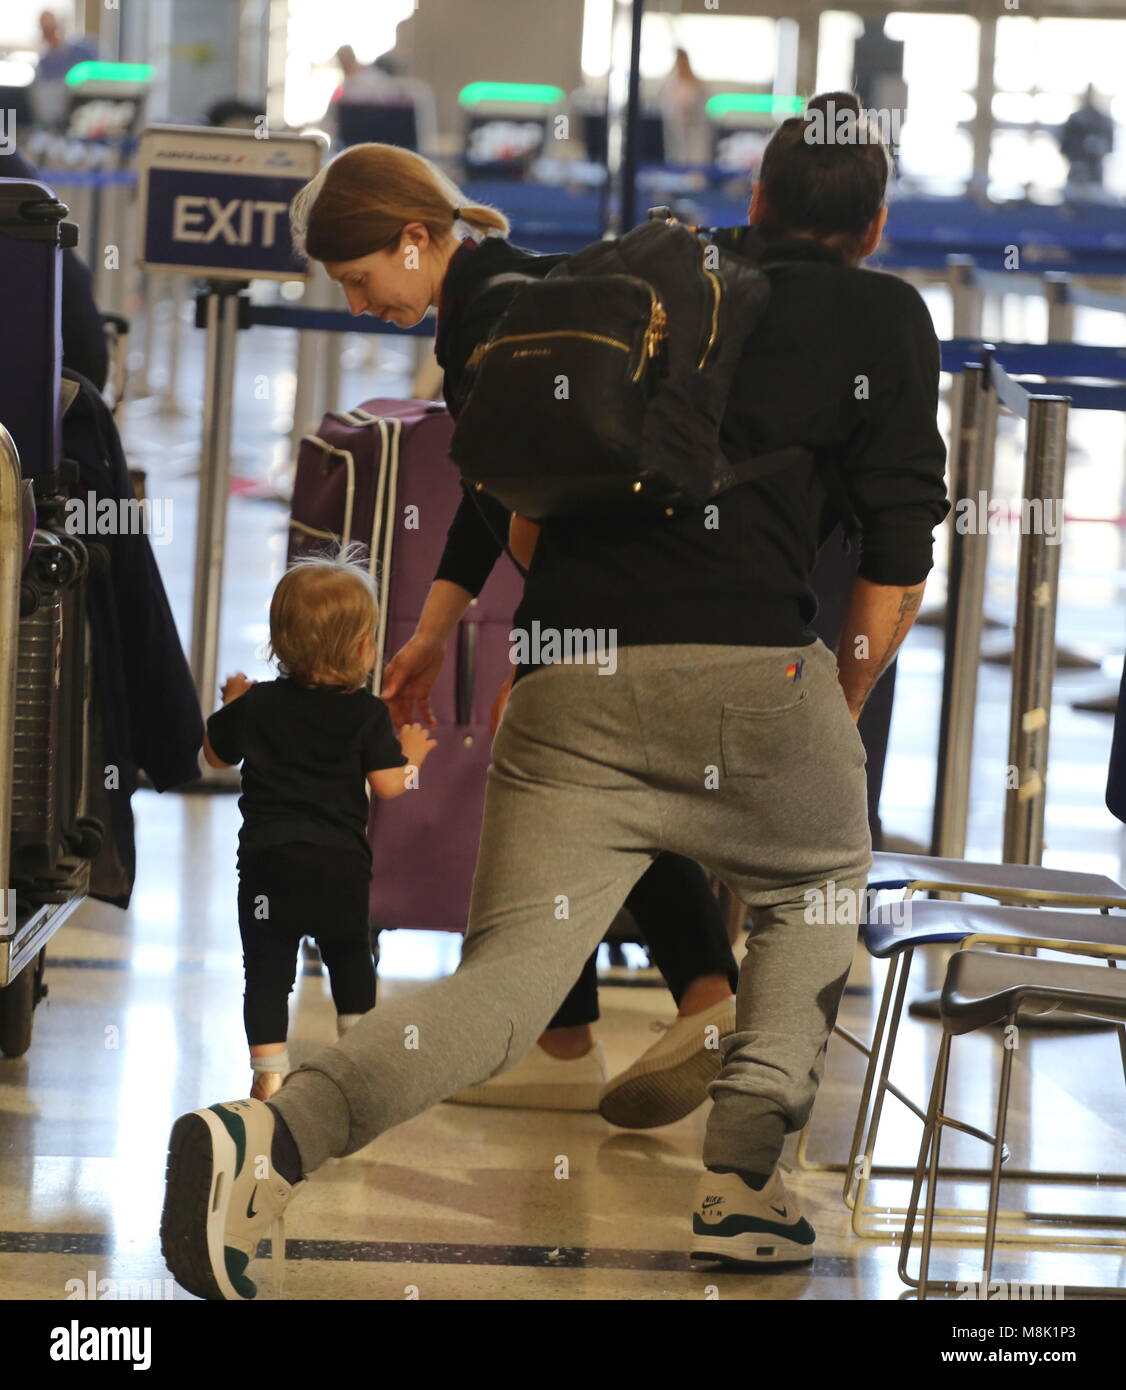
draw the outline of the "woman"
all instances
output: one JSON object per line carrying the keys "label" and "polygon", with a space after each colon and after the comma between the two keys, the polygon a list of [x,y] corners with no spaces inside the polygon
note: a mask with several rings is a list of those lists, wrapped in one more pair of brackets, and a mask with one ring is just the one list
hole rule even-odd
{"label": "woman", "polygon": [[[878,245],[886,217],[887,152],[874,140],[819,140],[828,101],[858,109],[855,98],[835,93],[781,124],[766,150],[749,212],[772,282],[772,298],[743,355],[724,421],[731,446],[756,453],[804,443],[812,462],[731,489],[709,507],[655,523],[554,520],[542,526],[515,626],[617,628],[617,676],[599,680],[594,665],[520,669],[494,745],[468,931],[460,970],[401,1001],[386,1003],[290,1077],[270,1105],[241,1101],[184,1115],[173,1129],[163,1227],[165,1256],[182,1284],[209,1297],[253,1297],[244,1266],[305,1175],[522,1055],[541,1032],[619,906],[658,852],[677,852],[716,872],[750,908],[753,924],[739,978],[737,1031],[726,1040],[708,1124],[690,1248],[696,1257],[765,1263],[811,1259],[816,1235],[782,1182],[777,1163],[785,1136],[807,1122],[849,969],[870,859],[863,752],[854,721],[913,621],[932,562],[933,528],[945,517],[944,448],[936,426],[939,352],[925,304],[907,283],[859,267]],[[389,247],[330,268],[387,319],[413,324],[443,282],[442,245],[462,199],[452,197],[445,223],[407,223]],[[811,634],[814,598],[808,581],[819,544],[839,518],[834,479],[859,525],[862,555],[837,659]],[[271,1178],[258,1182],[246,1154],[271,1154]]]}
{"label": "woman", "polygon": [[[494,208],[463,207],[461,193],[427,160],[392,146],[368,144],[348,150],[302,192],[294,206],[294,225],[305,228],[304,250],[341,283],[353,314],[369,312],[400,325],[416,322],[432,303],[439,306],[435,353],[444,371],[444,395],[455,418],[467,391],[466,360],[492,329],[519,287],[512,283],[481,290],[490,277],[516,272],[544,274],[563,257],[536,257],[506,242],[507,220]],[[628,1070],[607,1085],[604,1054],[590,1027],[599,1018],[595,952],[589,957],[579,978],[536,1044],[501,1076],[453,1096],[464,1103],[601,1111],[610,1121],[637,1128],[672,1123],[702,1103],[719,1067],[718,1039],[733,1031],[737,970],[721,914],[701,867],[680,856],[659,854],[626,901],[678,1005],[678,1022]],[[397,727],[421,719],[434,726],[429,698],[451,636],[499,557],[510,526],[510,514],[495,500],[466,496],[456,514],[416,632],[386,667],[383,692]],[[386,253],[370,249],[394,241],[411,225],[439,232],[424,249],[412,237],[391,275],[385,275]],[[517,549],[532,539],[515,518]]]}

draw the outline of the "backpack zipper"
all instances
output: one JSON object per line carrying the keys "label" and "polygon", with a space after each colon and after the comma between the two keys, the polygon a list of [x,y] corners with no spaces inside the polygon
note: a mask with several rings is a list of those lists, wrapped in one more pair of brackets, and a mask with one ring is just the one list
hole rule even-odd
{"label": "backpack zipper", "polygon": [[[573,330],[550,330],[534,333],[504,335],[476,347],[467,359],[466,369],[476,367],[482,358],[495,347],[504,344],[564,337],[577,338],[613,346],[630,354],[632,345],[611,337],[577,329]],[[630,378],[634,383],[640,378],[646,363],[657,355],[667,330],[667,315],[663,305],[651,287],[647,286],[651,297],[650,319],[645,331],[643,351],[640,355],[637,367]]]}
{"label": "backpack zipper", "polygon": [[710,332],[702,354],[697,364],[697,369],[702,370],[706,364],[716,339],[718,327],[718,320],[722,289],[721,283],[717,275],[711,270],[704,268],[703,273],[712,282],[713,290],[713,307]]}

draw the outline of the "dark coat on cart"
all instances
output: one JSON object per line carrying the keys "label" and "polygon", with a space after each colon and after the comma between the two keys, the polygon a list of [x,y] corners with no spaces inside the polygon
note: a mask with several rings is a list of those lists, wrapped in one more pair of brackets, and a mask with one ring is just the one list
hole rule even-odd
{"label": "dark coat on cart", "polygon": [[[102,820],[107,836],[92,872],[91,895],[125,908],[129,904],[135,873],[134,823],[130,801],[142,770],[158,793],[197,780],[204,721],[149,537],[145,534],[96,534],[97,518],[87,511],[75,533],[106,548],[109,563],[102,574],[92,573],[86,589],[91,638],[94,729],[88,813]],[[135,496],[114,418],[93,384],[73,371],[63,371],[63,455],[79,465],[72,496],[129,502]]]}

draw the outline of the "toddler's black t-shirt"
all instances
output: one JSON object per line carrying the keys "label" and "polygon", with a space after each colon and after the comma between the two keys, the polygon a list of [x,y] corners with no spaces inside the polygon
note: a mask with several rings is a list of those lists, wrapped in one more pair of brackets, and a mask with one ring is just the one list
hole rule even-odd
{"label": "toddler's black t-shirt", "polygon": [[298,842],[359,850],[371,860],[366,833],[369,806],[365,780],[367,772],[407,765],[384,702],[366,690],[347,692],[337,687],[308,688],[286,678],[260,683],[210,716],[207,727],[209,742],[218,759],[231,764],[242,763],[240,850]]}

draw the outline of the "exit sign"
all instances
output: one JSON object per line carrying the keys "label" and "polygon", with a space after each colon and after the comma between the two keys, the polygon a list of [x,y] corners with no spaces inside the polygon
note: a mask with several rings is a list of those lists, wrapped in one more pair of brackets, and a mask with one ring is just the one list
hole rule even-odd
{"label": "exit sign", "polygon": [[251,279],[304,279],[310,271],[292,252],[288,208],[295,194],[318,172],[328,145],[323,135],[271,135],[263,139],[251,131],[155,125],[142,132],[139,154],[140,265],[145,269],[183,273],[202,278]]}

